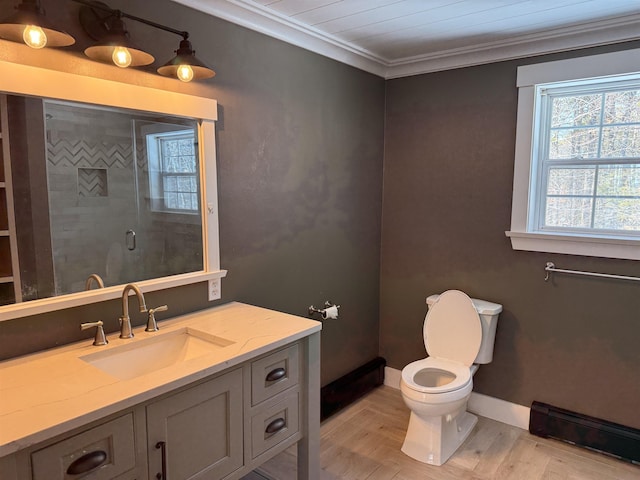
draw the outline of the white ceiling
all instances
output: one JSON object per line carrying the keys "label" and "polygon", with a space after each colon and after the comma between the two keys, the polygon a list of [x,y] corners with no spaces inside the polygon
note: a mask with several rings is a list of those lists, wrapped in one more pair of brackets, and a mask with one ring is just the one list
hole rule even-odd
{"label": "white ceiling", "polygon": [[391,78],[589,46],[640,38],[640,0],[173,0],[179,3],[228,20],[387,78]]}

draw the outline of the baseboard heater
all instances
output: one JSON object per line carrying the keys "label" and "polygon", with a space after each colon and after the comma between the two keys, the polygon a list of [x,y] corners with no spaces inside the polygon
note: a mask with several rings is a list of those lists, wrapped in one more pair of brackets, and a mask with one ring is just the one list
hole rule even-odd
{"label": "baseboard heater", "polygon": [[546,404],[534,401],[530,411],[530,421],[529,430],[531,434],[547,438],[548,437],[556,439],[611,455],[636,464],[640,464],[640,430],[617,424],[600,419],[576,413]]}
{"label": "baseboard heater", "polygon": [[384,384],[384,368],[387,362],[381,357],[377,357],[349,373],[325,386],[321,390],[321,419],[324,420],[338,411],[352,403],[378,386]]}

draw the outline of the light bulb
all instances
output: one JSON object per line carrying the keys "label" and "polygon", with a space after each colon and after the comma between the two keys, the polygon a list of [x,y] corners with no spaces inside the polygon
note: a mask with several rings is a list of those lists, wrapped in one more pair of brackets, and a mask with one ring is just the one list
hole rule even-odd
{"label": "light bulb", "polygon": [[115,47],[112,55],[112,59],[115,65],[122,68],[125,68],[131,65],[132,61],[132,57],[130,51],[125,47]]}
{"label": "light bulb", "polygon": [[184,65],[184,64],[179,66],[176,73],[179,80],[183,81],[184,82],[189,82],[193,79],[194,75],[193,68],[189,65]]}
{"label": "light bulb", "polygon": [[26,44],[30,47],[36,49],[42,48],[46,45],[47,41],[47,37],[42,28],[36,25],[29,25],[24,28],[23,34],[23,39]]}

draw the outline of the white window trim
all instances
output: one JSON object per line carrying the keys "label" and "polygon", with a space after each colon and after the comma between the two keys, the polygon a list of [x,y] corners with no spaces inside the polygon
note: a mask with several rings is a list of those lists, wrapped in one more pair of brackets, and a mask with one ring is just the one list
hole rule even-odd
{"label": "white window trim", "polygon": [[518,250],[640,260],[640,238],[609,238],[596,235],[592,236],[533,232],[528,229],[530,212],[529,197],[529,189],[533,172],[532,167],[532,142],[535,112],[535,84],[567,81],[609,76],[617,76],[637,72],[640,68],[640,49],[618,52],[518,67],[517,78],[518,100],[511,228],[504,233],[510,238],[513,250]]}

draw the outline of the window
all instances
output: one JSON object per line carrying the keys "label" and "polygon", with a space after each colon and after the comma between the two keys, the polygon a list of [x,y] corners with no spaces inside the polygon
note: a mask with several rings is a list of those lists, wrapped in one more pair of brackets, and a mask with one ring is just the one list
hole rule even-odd
{"label": "window", "polygon": [[507,232],[514,249],[621,258],[640,259],[640,73],[629,72],[629,65],[640,65],[638,50],[623,52],[522,67],[518,71],[519,100],[511,232]]}
{"label": "window", "polygon": [[541,186],[539,192],[533,192],[536,211],[536,230],[625,236],[640,234],[640,77],[630,82],[616,82],[606,81],[585,87],[537,86],[536,102],[542,112],[534,137],[538,138],[535,179]]}
{"label": "window", "polygon": [[197,146],[193,129],[150,134],[147,135],[147,149],[149,157],[149,174],[152,210],[161,212],[190,213],[199,213],[199,193],[198,189],[199,179],[197,151]]}

